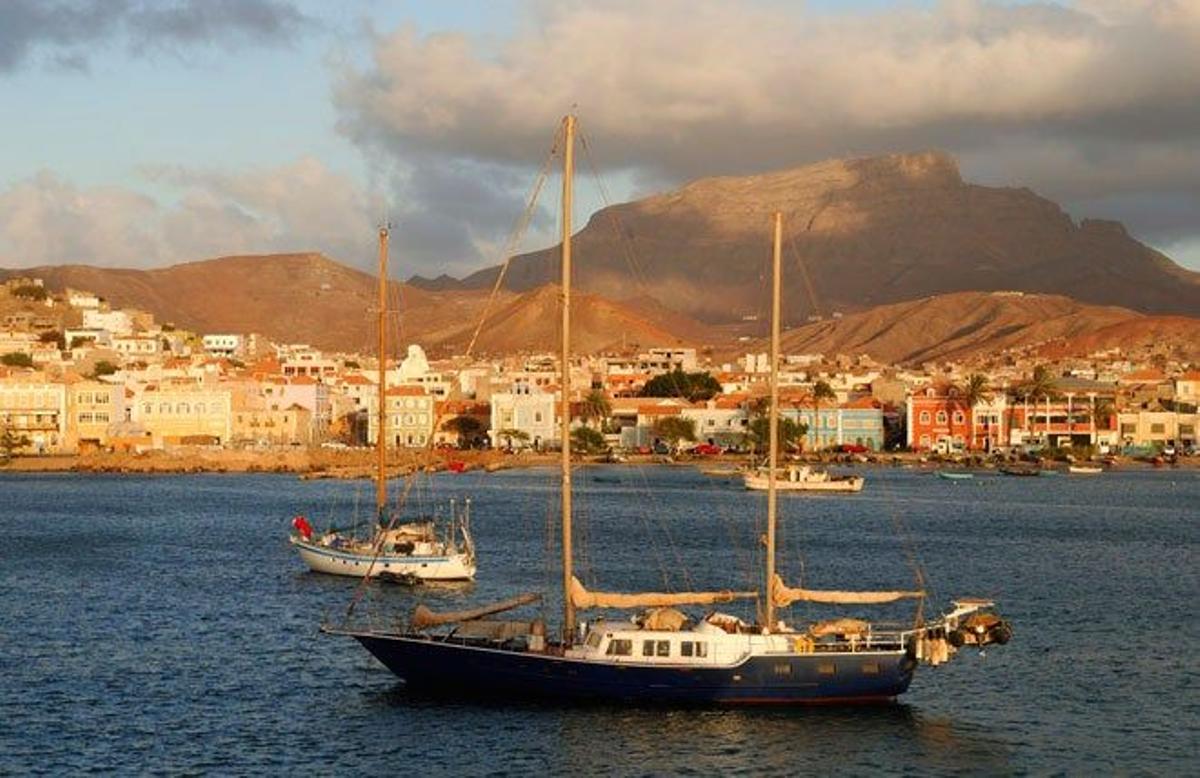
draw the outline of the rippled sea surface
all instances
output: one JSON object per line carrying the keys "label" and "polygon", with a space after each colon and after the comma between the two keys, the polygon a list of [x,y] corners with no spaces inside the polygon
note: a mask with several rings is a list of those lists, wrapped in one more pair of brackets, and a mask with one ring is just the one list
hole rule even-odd
{"label": "rippled sea surface", "polygon": [[[920,669],[909,693],[891,707],[784,710],[673,710],[434,700],[413,696],[354,641],[319,633],[322,621],[338,622],[356,593],[356,580],[308,574],[286,542],[291,516],[301,512],[321,528],[369,514],[370,485],[268,476],[121,477],[0,474],[0,773],[104,771],[421,774],[560,773],[640,774],[961,773],[1194,773],[1200,763],[1200,473],[1183,471],[1110,472],[1098,477],[978,478],[960,483],[906,470],[868,470],[864,494],[844,497],[782,496],[781,565],[789,578],[814,587],[909,587],[913,558],[923,565],[939,608],[957,594],[995,597],[1017,633],[1009,646],[964,654],[945,667]],[[689,468],[606,467],[577,470],[578,567],[588,585],[613,589],[747,586],[757,569],[766,498]],[[354,618],[386,621],[423,601],[445,609],[556,585],[557,488],[545,470],[438,476],[413,492],[424,510],[470,495],[480,558],[478,581],[471,586],[407,588],[374,584],[363,591]],[[552,623],[559,618],[553,596],[543,610]],[[817,610],[792,612],[795,619],[828,615]]]}

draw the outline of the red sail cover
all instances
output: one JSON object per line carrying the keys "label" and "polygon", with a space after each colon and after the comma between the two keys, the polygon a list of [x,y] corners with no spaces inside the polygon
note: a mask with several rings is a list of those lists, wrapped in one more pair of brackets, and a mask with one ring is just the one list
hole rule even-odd
{"label": "red sail cover", "polygon": [[312,527],[303,515],[299,515],[294,518],[292,523],[294,528],[298,531],[305,540],[311,539],[312,533]]}

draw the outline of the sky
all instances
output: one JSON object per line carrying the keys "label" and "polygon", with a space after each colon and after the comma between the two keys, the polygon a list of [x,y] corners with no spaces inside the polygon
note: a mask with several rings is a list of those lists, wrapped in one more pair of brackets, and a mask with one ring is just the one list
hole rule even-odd
{"label": "sky", "polygon": [[[1060,203],[1072,217],[1120,219],[1134,236],[1200,271],[1200,0],[919,1],[673,0],[431,2],[368,0],[0,0],[0,268],[72,263],[145,268],[232,254],[317,250],[356,267],[371,267],[377,223],[391,221],[396,276],[462,274],[500,262],[561,115],[572,109],[580,116],[603,188],[582,165],[577,223],[601,205],[668,189],[698,177],[777,170],[834,157],[943,148],[956,156],[966,181],[1029,188]],[[544,196],[520,251],[554,243],[554,196]]]}

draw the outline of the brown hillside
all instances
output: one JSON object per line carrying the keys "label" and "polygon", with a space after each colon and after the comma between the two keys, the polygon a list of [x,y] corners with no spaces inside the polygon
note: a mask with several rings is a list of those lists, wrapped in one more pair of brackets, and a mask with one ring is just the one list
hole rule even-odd
{"label": "brown hillside", "polygon": [[[708,328],[687,318],[661,309],[650,310],[649,306],[620,304],[594,295],[576,293],[572,297],[572,350],[576,353],[618,352],[660,346],[701,344],[711,335]],[[558,351],[561,327],[560,308],[561,286],[547,285],[526,293],[502,306],[487,318],[476,348],[478,353],[493,354]],[[473,321],[470,326],[438,342],[443,350],[462,351],[475,325]]]}
{"label": "brown hillside", "polygon": [[[258,332],[278,342],[306,342],[321,348],[370,353],[374,348],[377,283],[375,278],[315,253],[220,258],[147,271],[76,266],[56,266],[23,270],[22,274],[43,278],[51,290],[71,288],[93,291],[115,305],[151,311],[158,320],[200,332]],[[702,344],[711,337],[710,328],[646,299],[623,304],[581,293],[574,298],[573,349],[586,352],[687,343]],[[389,304],[399,323],[398,343],[420,342],[434,355],[457,353],[466,347],[491,291],[462,289],[439,292],[391,282]],[[548,286],[522,295],[501,291],[476,346],[477,353],[504,353],[557,350],[559,325],[558,288]]]}
{"label": "brown hillside", "polygon": [[[1065,295],[1095,304],[1118,305],[1147,312],[1200,315],[1200,274],[1176,266],[1168,258],[1131,238],[1118,223],[1085,220],[1077,225],[1058,205],[1025,189],[983,187],[963,182],[951,156],[934,152],[826,162],[764,175],[702,179],[670,192],[596,212],[575,239],[579,288],[616,300],[646,293],[675,309],[707,321],[726,322],[763,311],[764,279],[770,255],[770,214],[781,209],[785,222],[785,306],[799,322],[812,313],[851,312],[882,304],[965,290],[1017,290]],[[555,280],[557,249],[548,249],[514,258],[505,282],[511,289],[527,290]],[[463,283],[474,288],[492,283],[496,268],[470,275]],[[627,268],[630,253],[637,257],[639,285]],[[801,256],[812,282],[811,294],[797,265]]]}
{"label": "brown hillside", "polygon": [[[322,348],[370,352],[376,327],[371,312],[376,307],[377,279],[315,253],[220,258],[151,270],[109,269],[84,266],[55,266],[22,270],[24,274],[43,278],[51,289],[75,288],[96,292],[114,305],[151,311],[158,320],[200,332],[257,332],[279,342],[306,342]],[[402,339],[414,340],[435,332],[456,330],[476,313],[487,293],[475,290],[441,294],[394,282],[390,284],[391,307],[396,310]]]}
{"label": "brown hillside", "polygon": [[[1124,308],[1091,306],[1061,296],[972,292],[943,295],[874,308],[869,311],[814,323],[788,331],[782,338],[786,353],[867,354],[880,361],[913,364],[937,360],[952,360],[998,353],[1006,349],[1039,347],[1048,355],[1081,355],[1116,346],[1131,350],[1155,341],[1170,344],[1200,343],[1200,319],[1181,317],[1151,317]],[[761,351],[765,346],[759,341],[754,346]]]}

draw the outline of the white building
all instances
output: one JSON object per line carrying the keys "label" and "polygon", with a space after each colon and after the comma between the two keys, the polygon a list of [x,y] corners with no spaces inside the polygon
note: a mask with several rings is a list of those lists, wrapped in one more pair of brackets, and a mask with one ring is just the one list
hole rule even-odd
{"label": "white building", "polygon": [[101,301],[97,295],[87,292],[72,290],[68,290],[67,295],[67,301],[70,306],[77,309],[100,309]]}
{"label": "white building", "polygon": [[82,326],[87,329],[99,329],[106,330],[114,335],[130,335],[133,330],[133,319],[125,310],[114,310],[104,311],[92,309],[83,309]]}
{"label": "white building", "polygon": [[161,345],[158,337],[146,335],[113,336],[111,347],[120,354],[129,357],[144,357],[155,356],[161,352]]}
{"label": "white building", "polygon": [[207,334],[202,337],[202,346],[209,355],[231,357],[240,352],[243,346],[243,336],[236,334]]}
{"label": "white building", "polygon": [[[555,413],[557,401],[555,393],[539,391],[527,384],[515,385],[512,392],[493,393],[491,397],[491,423],[488,433],[494,447],[507,447],[510,443],[515,448],[557,446],[559,442],[558,420]],[[508,431],[524,433],[525,439],[502,434]]]}

